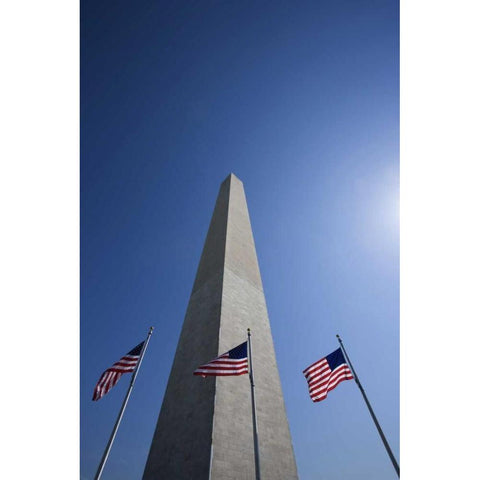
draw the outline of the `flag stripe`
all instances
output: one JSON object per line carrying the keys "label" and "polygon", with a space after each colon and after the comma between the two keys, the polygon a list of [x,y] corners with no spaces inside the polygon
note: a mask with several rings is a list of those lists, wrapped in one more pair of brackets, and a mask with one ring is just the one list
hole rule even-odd
{"label": "flag stripe", "polygon": [[317,362],[316,362],[309,367],[303,371],[304,374],[313,372],[314,371],[318,370],[321,366],[328,365],[328,363],[325,358],[321,360]]}
{"label": "flag stripe", "polygon": [[336,383],[331,385],[324,391],[317,394],[311,396],[313,400],[314,399],[323,399],[327,397],[327,393],[335,388],[335,387],[342,381],[347,379],[343,378]]}
{"label": "flag stripe", "polygon": [[313,401],[318,402],[316,401],[320,401],[327,397],[327,393],[332,390],[340,383],[345,380],[349,380],[351,378],[347,378],[343,377],[344,378],[340,378],[335,384],[329,386],[329,388],[324,392],[322,394],[311,396]]}
{"label": "flag stripe", "polygon": [[210,368],[215,369],[238,369],[244,367],[248,365],[247,361],[237,364],[214,363],[207,364],[199,367],[199,368],[210,369]]}
{"label": "flag stripe", "polygon": [[326,365],[320,369],[313,372],[311,372],[305,375],[307,379],[307,380],[311,381],[315,379],[323,376],[326,371],[327,373],[330,369],[328,365]]}
{"label": "flag stripe", "polygon": [[246,369],[240,370],[223,371],[207,370],[203,370],[199,369],[193,374],[196,375],[200,375],[205,377],[208,376],[233,376],[240,375],[248,373],[248,369],[244,368]]}
{"label": "flag stripe", "polygon": [[218,367],[212,366],[208,366],[200,367],[195,371],[197,372],[201,371],[212,372],[216,371],[221,372],[234,372],[246,369],[248,370],[248,369],[247,365],[244,365],[244,366],[236,368],[231,368],[233,367],[227,368]]}
{"label": "flag stripe", "polygon": [[233,364],[237,364],[242,363],[246,361],[245,359],[231,359],[227,357],[220,357],[220,358],[213,360],[210,362],[208,363],[214,363],[212,362],[218,363]]}
{"label": "flag stripe", "polygon": [[331,378],[326,384],[321,386],[317,388],[314,388],[310,390],[310,395],[315,395],[319,393],[328,391],[337,386],[340,382],[344,380],[353,379],[353,377],[351,377],[345,374],[342,374],[342,375],[334,377]]}
{"label": "flag stripe", "polygon": [[338,367],[333,371],[327,379],[323,377],[312,382],[309,382],[309,390],[313,390],[313,389],[321,387],[331,382],[339,376],[346,375],[351,375],[349,368],[345,365],[341,365],[343,366]]}
{"label": "flag stripe", "polygon": [[316,396],[320,394],[325,393],[331,390],[337,386],[341,381],[349,379],[353,379],[353,377],[350,377],[345,374],[344,374],[340,376],[333,377],[327,382],[318,387],[314,388],[310,390],[310,395],[312,396]]}

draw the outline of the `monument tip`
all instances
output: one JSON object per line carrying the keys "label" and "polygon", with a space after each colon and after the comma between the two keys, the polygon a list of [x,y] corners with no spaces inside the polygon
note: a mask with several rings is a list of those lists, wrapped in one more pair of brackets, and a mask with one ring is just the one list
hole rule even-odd
{"label": "monument tip", "polygon": [[230,172],[228,176],[226,177],[224,181],[226,181],[232,178],[234,178],[239,181],[241,182],[242,181],[238,178],[237,174],[236,176],[233,172]]}

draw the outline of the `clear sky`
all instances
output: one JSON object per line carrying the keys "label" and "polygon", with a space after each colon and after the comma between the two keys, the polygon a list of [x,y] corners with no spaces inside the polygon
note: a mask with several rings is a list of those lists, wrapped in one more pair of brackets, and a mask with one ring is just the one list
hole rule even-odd
{"label": "clear sky", "polygon": [[312,404],[301,370],[338,347],[335,334],[339,332],[397,459],[399,455],[399,238],[398,215],[399,165],[399,47],[398,2],[389,0],[232,2],[81,1],[81,281],[80,364],[81,400],[81,479],[93,478],[128,385],[128,375],[100,402],[91,402],[93,387],[103,371],[144,338],[150,325],[156,327],[103,476],[105,480],[141,478],[200,256],[220,184],[231,171],[243,181],[251,219],[299,475],[302,480],[392,479],[397,478],[355,382],[344,382],[321,403]]}

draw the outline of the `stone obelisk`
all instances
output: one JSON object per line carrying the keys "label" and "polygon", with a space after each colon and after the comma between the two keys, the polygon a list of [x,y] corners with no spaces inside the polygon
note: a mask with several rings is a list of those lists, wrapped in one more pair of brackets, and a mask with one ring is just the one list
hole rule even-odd
{"label": "stone obelisk", "polygon": [[269,322],[243,185],[238,178],[231,173],[221,185],[197,272],[164,398],[143,476],[143,480],[255,480],[255,467],[250,387],[248,375],[204,378],[192,375],[196,368],[247,340],[247,328],[251,328],[261,475],[262,480],[297,480],[298,476],[286,414]]}

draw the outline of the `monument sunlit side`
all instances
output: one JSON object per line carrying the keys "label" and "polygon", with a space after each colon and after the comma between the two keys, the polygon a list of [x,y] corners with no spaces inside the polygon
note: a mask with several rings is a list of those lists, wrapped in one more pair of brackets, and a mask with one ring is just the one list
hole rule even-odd
{"label": "monument sunlit side", "polygon": [[261,480],[298,480],[297,472],[260,274],[244,191],[242,182],[231,173],[221,185],[194,283],[169,379],[143,476],[143,480],[226,480],[255,479],[255,468],[251,394],[248,375],[203,378],[192,375],[197,367],[244,342],[250,327],[253,353]]}

